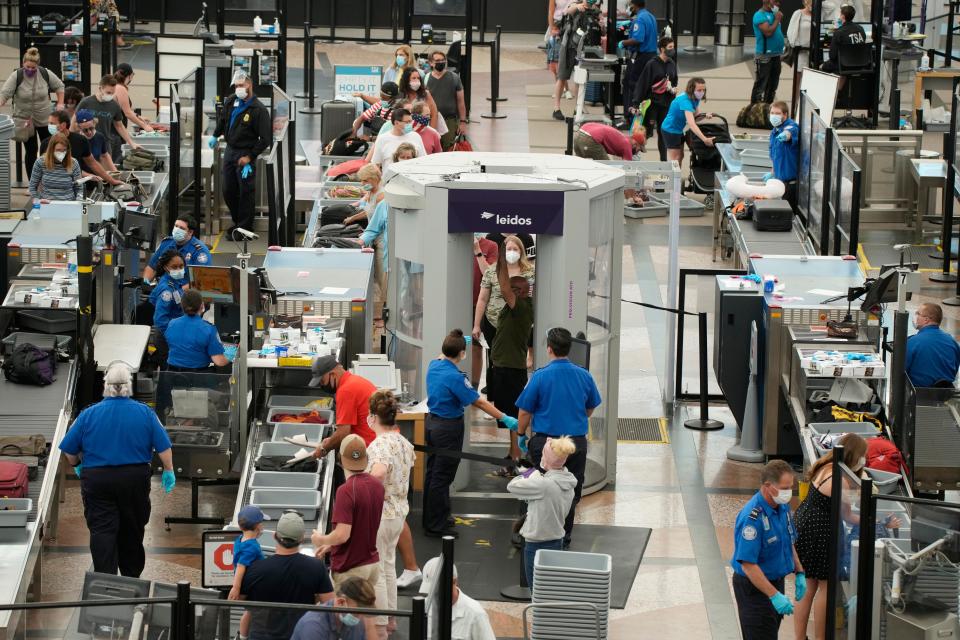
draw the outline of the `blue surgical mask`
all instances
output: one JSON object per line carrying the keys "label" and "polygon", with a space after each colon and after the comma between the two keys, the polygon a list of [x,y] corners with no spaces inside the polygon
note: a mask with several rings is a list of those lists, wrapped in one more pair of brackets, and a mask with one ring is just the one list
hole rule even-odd
{"label": "blue surgical mask", "polygon": [[774,128],[778,127],[782,124],[783,120],[783,116],[778,114],[770,114],[769,119],[770,123]]}
{"label": "blue surgical mask", "polygon": [[346,613],[341,615],[340,619],[341,623],[348,627],[352,627],[357,625],[360,623],[360,619],[350,613]]}
{"label": "blue surgical mask", "polygon": [[838,18],[835,22],[835,26],[838,28],[842,27],[843,23],[843,21],[842,20]]}
{"label": "blue surgical mask", "polygon": [[180,280],[184,279],[185,275],[185,268],[175,269],[168,271],[171,278],[176,280]]}
{"label": "blue surgical mask", "polygon": [[406,57],[404,56],[396,56],[396,66],[401,67],[403,67],[406,63]]}
{"label": "blue surgical mask", "polygon": [[373,189],[373,185],[368,183],[363,183],[361,186],[362,190],[366,192],[371,192]]}
{"label": "blue surgical mask", "polygon": [[411,123],[407,123],[404,125],[403,132],[405,134],[409,134],[413,132],[413,124]]}
{"label": "blue surgical mask", "polygon": [[184,242],[187,238],[187,231],[179,227],[174,227],[171,234],[174,240],[178,243]]}
{"label": "blue surgical mask", "polygon": [[58,133],[58,129],[57,125],[52,124],[48,124],[48,131],[51,135],[55,135]]}

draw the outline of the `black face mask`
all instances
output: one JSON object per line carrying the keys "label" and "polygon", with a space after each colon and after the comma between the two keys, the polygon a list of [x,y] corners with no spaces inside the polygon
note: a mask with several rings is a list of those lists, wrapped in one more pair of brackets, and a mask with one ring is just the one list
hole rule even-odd
{"label": "black face mask", "polygon": [[444,61],[439,61],[434,63],[434,67],[435,71],[440,72],[444,70],[446,66],[446,62]]}

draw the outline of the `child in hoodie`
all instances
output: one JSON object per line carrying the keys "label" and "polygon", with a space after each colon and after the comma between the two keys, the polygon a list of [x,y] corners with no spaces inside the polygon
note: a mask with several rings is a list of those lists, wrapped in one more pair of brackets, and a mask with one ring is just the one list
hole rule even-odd
{"label": "child in hoodie", "polygon": [[524,553],[524,566],[528,585],[533,589],[534,561],[538,549],[561,550],[564,534],[564,522],[573,500],[576,477],[564,468],[567,457],[577,451],[574,442],[567,436],[556,438],[549,438],[544,445],[540,468],[532,468],[511,480],[507,487],[508,491],[528,504],[526,519],[520,531],[525,540]]}

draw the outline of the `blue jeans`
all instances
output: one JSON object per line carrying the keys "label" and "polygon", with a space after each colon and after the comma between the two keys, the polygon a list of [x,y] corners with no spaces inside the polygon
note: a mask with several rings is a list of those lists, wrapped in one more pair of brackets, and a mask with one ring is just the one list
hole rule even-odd
{"label": "blue jeans", "polygon": [[526,540],[524,546],[524,566],[527,583],[531,590],[533,589],[534,569],[534,563],[537,550],[541,549],[556,550],[562,550],[562,538],[560,539],[537,542]]}

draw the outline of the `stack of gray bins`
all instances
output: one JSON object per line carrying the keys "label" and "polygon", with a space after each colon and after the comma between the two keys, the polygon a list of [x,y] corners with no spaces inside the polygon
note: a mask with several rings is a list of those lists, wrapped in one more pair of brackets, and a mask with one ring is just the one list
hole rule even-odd
{"label": "stack of gray bins", "polygon": [[0,115],[0,209],[8,211],[11,207],[11,169],[12,165],[10,149],[11,149],[10,141],[14,131],[14,123],[12,117],[8,115]]}
{"label": "stack of gray bins", "polygon": [[588,638],[606,639],[611,595],[612,559],[610,555],[540,549],[535,556],[532,604],[557,603],[583,603],[595,605],[596,611],[591,607],[546,608],[533,607],[532,640],[570,640]]}

